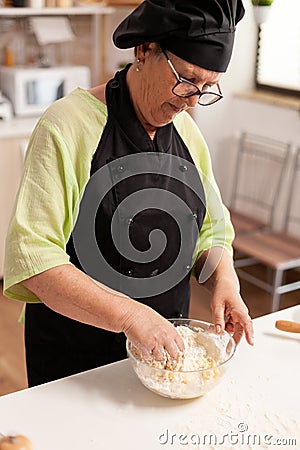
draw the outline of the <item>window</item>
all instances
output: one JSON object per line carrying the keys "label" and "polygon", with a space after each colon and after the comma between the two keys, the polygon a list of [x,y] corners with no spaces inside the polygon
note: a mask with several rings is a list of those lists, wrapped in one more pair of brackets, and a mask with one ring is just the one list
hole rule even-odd
{"label": "window", "polygon": [[259,32],[257,52],[256,84],[258,88],[266,88],[274,90],[283,91],[300,95],[300,0],[274,0],[268,20],[259,26]]}

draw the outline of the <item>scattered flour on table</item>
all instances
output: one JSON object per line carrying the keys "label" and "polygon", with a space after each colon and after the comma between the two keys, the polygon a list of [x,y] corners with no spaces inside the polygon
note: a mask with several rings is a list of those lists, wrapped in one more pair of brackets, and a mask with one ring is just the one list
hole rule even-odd
{"label": "scattered flour on table", "polygon": [[[199,403],[199,412],[174,425],[170,431],[176,435],[177,446],[175,440],[171,446],[165,444],[164,449],[179,449],[232,450],[252,450],[278,448],[283,448],[287,450],[296,450],[300,448],[300,415],[298,409],[285,411],[280,404],[277,408],[275,403],[262,393],[258,393],[255,386],[256,380],[252,379],[255,384],[245,384],[230,378],[230,399],[228,399],[228,392],[224,392],[219,384],[217,400],[211,401],[208,396],[199,400],[205,402],[204,410]],[[178,439],[181,434],[186,436],[186,445],[181,445]],[[258,375],[257,380],[265,383],[269,382],[265,377]]]}

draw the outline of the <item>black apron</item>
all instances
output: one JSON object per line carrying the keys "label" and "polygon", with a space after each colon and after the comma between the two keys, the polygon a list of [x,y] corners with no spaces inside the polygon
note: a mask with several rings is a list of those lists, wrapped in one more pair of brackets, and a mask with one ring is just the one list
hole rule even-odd
{"label": "black apron", "polygon": [[[172,123],[157,129],[153,142],[136,117],[130,98],[126,83],[126,74],[129,66],[107,83],[106,96],[108,112],[108,120],[93,158],[91,166],[91,178],[103,168],[111,167],[111,188],[101,200],[95,216],[94,230],[98,247],[102,255],[115,272],[130,280],[137,281],[150,278],[156,290],[160,288],[156,278],[164,274],[175,263],[182,243],[186,251],[182,263],[183,277],[168,289],[153,295],[135,297],[116,276],[112,283],[103,278],[101,267],[94,263],[93,274],[86,270],[76,245],[77,235],[75,243],[72,235],[66,249],[72,263],[77,267],[103,283],[130,296],[154,309],[166,318],[187,317],[189,309],[190,289],[189,285],[192,256],[196,241],[195,232],[188,242],[181,242],[180,228],[171,213],[166,212],[173,201],[158,192],[175,194],[188,208],[188,215],[185,209],[176,213],[183,219],[188,230],[200,230],[206,212],[203,187],[197,170],[186,146]],[[54,312],[43,304],[26,304],[25,338],[28,381],[31,386],[54,380],[126,358],[125,337],[123,333],[115,333],[77,322]],[[116,225],[117,234],[127,225],[130,240],[134,248],[143,253],[150,249],[149,236],[154,229],[160,229],[166,237],[166,244],[163,251],[152,261],[134,262],[118,251],[112,237],[111,224],[114,213],[117,218]],[[157,207],[144,208],[142,199],[138,213],[132,216],[120,213],[115,214],[118,207],[135,192],[149,192],[152,188],[150,199]],[[129,155],[133,156],[139,163],[144,162],[142,158],[153,159],[158,168],[157,173],[144,173],[124,178],[121,175],[131,163],[129,159],[121,159]],[[168,170],[160,172],[160,158],[165,159],[167,154],[171,156],[167,160]],[[191,166],[196,187],[190,189]],[[179,170],[180,180],[171,176],[175,170]],[[84,205],[85,194],[80,204]]]}

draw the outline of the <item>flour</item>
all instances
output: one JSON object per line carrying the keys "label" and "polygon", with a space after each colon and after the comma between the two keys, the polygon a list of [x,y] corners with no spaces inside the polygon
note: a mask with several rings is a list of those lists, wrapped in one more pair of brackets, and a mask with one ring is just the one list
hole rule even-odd
{"label": "flour", "polygon": [[185,326],[177,326],[176,329],[182,338],[185,346],[182,371],[192,371],[206,368],[210,368],[219,364],[220,353],[213,340],[207,335],[201,332],[196,331]]}
{"label": "flour", "polygon": [[144,361],[137,348],[131,346],[131,350],[136,359],[142,363],[137,362],[134,368],[142,383],[152,391],[161,395],[173,398],[190,398],[197,397],[206,393],[218,380],[223,372],[224,368],[218,366],[222,362],[221,351],[209,334],[205,334],[200,330],[190,328],[186,326],[178,326],[176,329],[182,338],[185,346],[184,354],[180,355],[178,361],[172,360],[170,356],[166,352],[163,361],[150,360]]}

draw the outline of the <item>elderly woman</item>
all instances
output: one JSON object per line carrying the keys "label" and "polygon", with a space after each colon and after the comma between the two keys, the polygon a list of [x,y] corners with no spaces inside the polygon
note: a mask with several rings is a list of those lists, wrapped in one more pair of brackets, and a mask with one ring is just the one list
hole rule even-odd
{"label": "elderly woman", "polygon": [[244,333],[249,344],[254,343],[251,320],[239,292],[239,283],[233,267],[231,246],[233,231],[227,210],[223,205],[213,176],[208,150],[198,128],[186,110],[197,105],[211,105],[222,98],[220,83],[221,73],[225,72],[231,56],[236,22],[243,16],[244,10],[240,0],[213,0],[206,2],[179,0],[146,0],[121,23],[114,34],[114,43],[121,48],[135,47],[135,60],[107,83],[86,91],[79,88],[50,106],[41,118],[32,135],[28,149],[24,174],[8,236],[5,269],[5,295],[27,302],[25,316],[25,338],[28,381],[31,386],[119,360],[126,357],[126,337],[139,346],[145,357],[161,358],[166,350],[175,360],[184,348],[181,338],[166,318],[188,316],[190,291],[189,284],[191,273],[212,292],[211,308],[215,331],[220,334],[226,328],[238,343]]}

